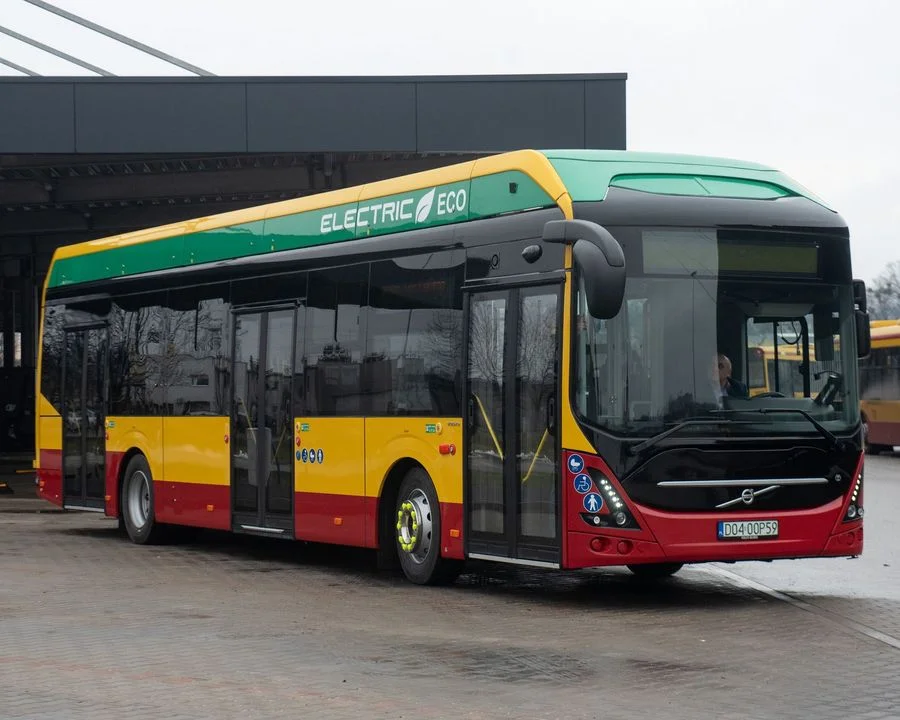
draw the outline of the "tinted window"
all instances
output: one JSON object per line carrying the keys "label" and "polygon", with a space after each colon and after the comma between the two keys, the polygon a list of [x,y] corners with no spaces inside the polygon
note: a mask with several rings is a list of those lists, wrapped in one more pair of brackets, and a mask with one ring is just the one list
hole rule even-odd
{"label": "tinted window", "polygon": [[306,391],[306,405],[311,415],[358,415],[364,412],[362,385],[362,364],[365,351],[364,309],[368,290],[368,264],[313,272],[309,276],[304,355],[298,364],[305,369]]}
{"label": "tinted window", "polygon": [[861,394],[862,400],[900,400],[900,348],[885,348],[873,349],[868,358],[860,362],[860,374]]}
{"label": "tinted window", "polygon": [[227,415],[227,395],[230,359],[227,337],[229,310],[227,284],[200,286],[169,291],[164,316],[165,352],[161,360],[163,384],[166,390],[166,414],[181,416]]}
{"label": "tinted window", "polygon": [[374,415],[442,415],[455,416],[460,414],[459,382],[462,354],[462,310],[461,306],[462,258],[454,266],[450,252],[411,258],[373,263],[366,360],[363,371],[364,385],[370,398],[370,412]]}
{"label": "tinted window", "polygon": [[232,286],[232,301],[235,306],[277,304],[294,301],[305,297],[306,291],[306,272],[288,273],[251,278],[234,282]]}
{"label": "tinted window", "polygon": [[64,343],[64,323],[65,307],[61,305],[45,307],[42,348],[41,391],[57,412],[62,413],[61,404],[62,358]]}
{"label": "tinted window", "polygon": [[115,299],[109,317],[110,351],[110,415],[162,415],[165,399],[163,383],[169,372],[166,361],[166,339],[164,333],[166,320],[165,294],[161,292],[122,296]]}

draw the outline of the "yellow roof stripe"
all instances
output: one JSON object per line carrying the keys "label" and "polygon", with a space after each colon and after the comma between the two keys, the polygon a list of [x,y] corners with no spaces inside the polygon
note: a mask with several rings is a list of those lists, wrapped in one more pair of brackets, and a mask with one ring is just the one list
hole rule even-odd
{"label": "yellow roof stripe", "polygon": [[54,255],[54,261],[168,238],[254,222],[422,189],[431,186],[463,181],[502,172],[517,170],[527,174],[553,198],[567,218],[572,218],[572,201],[560,177],[549,161],[542,153],[532,150],[521,150],[487,157],[358,186],[253,207],[125,233],[62,247]]}

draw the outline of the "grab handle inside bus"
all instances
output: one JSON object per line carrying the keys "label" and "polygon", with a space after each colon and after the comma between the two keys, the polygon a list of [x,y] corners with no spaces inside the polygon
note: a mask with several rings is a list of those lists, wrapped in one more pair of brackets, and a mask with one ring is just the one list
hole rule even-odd
{"label": "grab handle inside bus", "polygon": [[618,314],[624,297],[626,274],[624,253],[621,246],[611,233],[598,224],[583,220],[554,220],[545,224],[542,237],[543,242],[562,243],[573,242],[574,263],[584,288],[588,310],[592,316],[598,319],[608,319]]}

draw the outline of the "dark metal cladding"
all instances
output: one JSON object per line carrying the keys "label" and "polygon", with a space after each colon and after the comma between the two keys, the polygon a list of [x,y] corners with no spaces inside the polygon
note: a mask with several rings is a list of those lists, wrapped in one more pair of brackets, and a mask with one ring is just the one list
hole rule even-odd
{"label": "dark metal cladding", "polygon": [[840,215],[807,198],[791,197],[767,200],[665,195],[611,187],[602,202],[581,202],[573,204],[574,217],[593,221],[603,225],[678,226],[694,227],[791,228],[798,231],[807,228],[832,228],[845,238],[849,236],[846,222]]}

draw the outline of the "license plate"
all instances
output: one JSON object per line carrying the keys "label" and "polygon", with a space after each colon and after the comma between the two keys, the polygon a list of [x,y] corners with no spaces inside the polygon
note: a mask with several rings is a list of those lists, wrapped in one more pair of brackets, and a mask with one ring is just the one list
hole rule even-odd
{"label": "license plate", "polygon": [[718,540],[751,540],[767,538],[777,538],[779,531],[779,520],[749,520],[745,521],[718,521]]}

